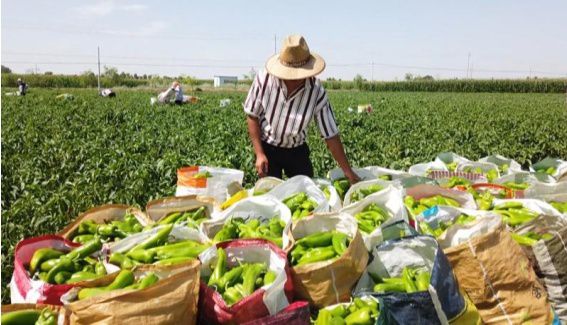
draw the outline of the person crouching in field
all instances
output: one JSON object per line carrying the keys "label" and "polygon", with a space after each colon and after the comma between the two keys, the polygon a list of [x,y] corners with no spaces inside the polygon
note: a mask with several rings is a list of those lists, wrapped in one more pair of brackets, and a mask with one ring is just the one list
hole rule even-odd
{"label": "person crouching in field", "polygon": [[27,92],[28,86],[21,78],[18,78],[17,83],[18,87],[18,91],[15,93],[19,96],[25,96]]}
{"label": "person crouching in field", "polygon": [[197,97],[184,95],[180,84],[178,81],[174,81],[170,88],[159,94],[157,98],[151,98],[151,102],[152,106],[156,102],[162,104],[175,104],[180,105],[188,103],[195,103],[199,100]]}
{"label": "person crouching in field", "polygon": [[258,73],[250,89],[243,108],[247,116],[248,131],[254,148],[256,158],[255,167],[260,177],[269,176],[282,178],[282,171],[289,177],[300,175],[313,176],[313,168],[309,155],[309,148],[305,142],[309,123],[314,119],[322,136],[325,140],[328,148],[350,182],[355,183],[360,179],[352,169],[345,154],[333,112],[326,93],[320,81],[314,77],[325,69],[325,62],[318,54],[311,53],[305,39],[299,35],[292,35],[285,38],[280,53],[269,58],[266,64],[266,70]]}

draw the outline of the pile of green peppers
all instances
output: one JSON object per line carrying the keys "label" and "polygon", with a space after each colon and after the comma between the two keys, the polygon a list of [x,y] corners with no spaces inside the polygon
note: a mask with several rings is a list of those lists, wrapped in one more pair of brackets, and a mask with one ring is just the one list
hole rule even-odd
{"label": "pile of green peppers", "polygon": [[157,225],[178,224],[186,222],[187,226],[191,228],[197,229],[203,221],[207,220],[207,216],[206,207],[203,206],[189,211],[181,212],[174,212],[169,214],[158,221]]}
{"label": "pile of green peppers", "polygon": [[32,276],[37,275],[41,280],[51,284],[56,284],[73,283],[93,279],[107,274],[103,263],[89,256],[102,248],[102,241],[98,237],[66,253],[62,251],[47,247],[36,250],[32,256],[29,265],[29,271]]}
{"label": "pile of green peppers", "polygon": [[351,240],[347,234],[333,230],[335,231],[317,232],[297,240],[293,248],[290,252],[289,258],[292,265],[298,266],[310,263],[325,261],[341,256],[347,249]]}
{"label": "pile of green peppers", "polygon": [[460,207],[460,203],[455,200],[441,195],[437,195],[430,197],[423,198],[419,200],[414,199],[413,197],[408,195],[404,199],[404,203],[413,215],[418,215],[424,211],[434,206],[441,205],[447,206]]}
{"label": "pile of green peppers", "polygon": [[342,324],[349,325],[371,325],[375,324],[379,316],[378,302],[373,298],[369,296],[362,298],[354,298],[352,302],[348,304],[339,304],[338,306],[331,308],[327,308],[319,310],[318,316],[312,323],[315,325],[338,325]]}
{"label": "pile of green peppers", "polygon": [[533,232],[527,232],[526,234],[522,234],[522,235],[514,233],[511,233],[512,238],[518,243],[521,245],[528,246],[532,246],[540,240],[548,240],[554,237],[551,233],[543,233],[541,234]]}
{"label": "pile of green peppers", "polygon": [[104,241],[109,241],[124,238],[131,234],[140,232],[144,229],[133,214],[126,214],[122,221],[118,220],[115,220],[105,224],[98,224],[94,221],[90,219],[81,222],[71,238],[73,242],[79,243],[83,244],[91,240],[96,236],[100,237]]}
{"label": "pile of green peppers", "polygon": [[349,181],[347,180],[349,179],[342,177],[344,178],[340,178],[333,181],[333,186],[336,190],[341,200],[343,200],[346,193],[350,187],[351,186]]}
{"label": "pile of green peppers", "polygon": [[317,207],[317,203],[313,200],[309,198],[305,192],[301,192],[287,198],[283,200],[283,203],[289,208],[292,213],[292,220],[298,220],[307,216]]}
{"label": "pile of green peppers", "polygon": [[373,289],[376,293],[386,293],[397,292],[412,293],[416,292],[427,291],[429,286],[431,276],[430,272],[424,270],[420,268],[416,268],[404,267],[402,271],[402,277],[382,278],[377,279],[373,277],[374,280],[378,280]]}
{"label": "pile of green peppers", "polygon": [[506,202],[498,205],[493,208],[494,212],[500,214],[504,223],[505,223],[511,227],[515,227],[526,223],[531,221],[536,218],[540,214],[527,208],[523,207],[522,203],[518,202],[510,201],[512,202]]}
{"label": "pile of green peppers", "polygon": [[390,214],[373,202],[365,207],[362,211],[354,215],[354,216],[357,221],[360,232],[361,231],[368,234],[372,233],[372,232],[390,217]]}
{"label": "pile of green peppers", "polygon": [[445,230],[452,226],[456,224],[463,225],[467,224],[476,220],[476,218],[472,216],[462,214],[453,220],[446,222],[442,221],[438,223],[436,228],[433,228],[429,223],[425,222],[419,222],[419,226],[423,234],[427,234],[433,236],[437,238],[443,234]]}
{"label": "pile of green peppers", "polygon": [[224,241],[241,238],[259,238],[271,241],[280,247],[282,247],[282,236],[285,225],[284,221],[276,217],[267,220],[261,221],[258,219],[250,219],[246,221],[242,218],[229,218],[218,232],[214,236],[213,241],[218,243]]}
{"label": "pile of green peppers", "polygon": [[567,201],[565,202],[563,202],[551,201],[550,204],[561,213],[567,213]]}
{"label": "pile of green peppers", "polygon": [[141,290],[153,285],[159,281],[159,277],[154,273],[150,272],[136,280],[133,272],[129,270],[121,270],[113,281],[113,282],[106,286],[101,287],[97,287],[83,288],[78,292],[78,299],[81,300],[89,298],[115,290],[122,289]]}
{"label": "pile of green peppers", "polygon": [[276,278],[276,273],[268,269],[266,264],[262,263],[242,263],[229,268],[227,265],[227,255],[224,249],[218,247],[217,252],[217,259],[213,266],[212,273],[209,278],[205,280],[209,286],[213,288],[222,295],[223,299],[228,306],[230,306],[250,295],[257,289],[274,282]]}
{"label": "pile of green peppers", "polygon": [[207,246],[195,241],[189,240],[174,242],[169,242],[169,235],[175,225],[169,223],[154,234],[143,241],[124,254],[116,252],[112,253],[109,258],[109,262],[118,266],[122,269],[130,269],[139,264],[146,264],[169,265],[184,263],[195,258],[207,248]]}
{"label": "pile of green peppers", "polygon": [[548,168],[540,168],[535,171],[539,173],[544,173],[549,175],[552,176],[557,171],[555,167],[552,166]]}
{"label": "pile of green peppers", "polygon": [[383,189],[384,187],[378,184],[373,184],[365,188],[360,188],[353,192],[350,198],[351,203],[353,203],[361,200],[365,198],[365,197],[377,192]]}
{"label": "pile of green peppers", "polygon": [[498,170],[499,169],[491,169],[486,172],[485,172],[481,169],[483,168],[477,167],[468,166],[463,169],[464,172],[481,174],[485,175],[488,181],[488,182],[492,182],[497,179],[499,175]]}
{"label": "pile of green peppers", "polygon": [[57,321],[58,315],[49,308],[47,307],[41,310],[35,309],[27,309],[4,313],[2,313],[1,320],[1,325],[56,325]]}

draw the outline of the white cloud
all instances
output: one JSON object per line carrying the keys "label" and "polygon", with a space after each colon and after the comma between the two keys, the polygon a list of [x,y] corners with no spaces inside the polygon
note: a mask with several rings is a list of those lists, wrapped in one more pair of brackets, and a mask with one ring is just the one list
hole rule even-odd
{"label": "white cloud", "polygon": [[131,4],[123,4],[118,1],[114,0],[100,0],[94,4],[81,6],[74,9],[81,14],[91,16],[105,16],[117,11],[126,12],[138,12],[147,10],[148,6],[144,4],[139,4],[135,3]]}

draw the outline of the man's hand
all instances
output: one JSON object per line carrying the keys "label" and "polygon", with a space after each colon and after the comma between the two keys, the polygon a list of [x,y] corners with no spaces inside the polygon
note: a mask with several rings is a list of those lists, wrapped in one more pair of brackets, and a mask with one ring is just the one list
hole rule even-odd
{"label": "man's hand", "polygon": [[358,182],[360,181],[360,177],[351,169],[348,170],[344,172],[345,176],[349,181],[350,184],[353,185]]}
{"label": "man's hand", "polygon": [[267,157],[263,154],[257,156],[255,166],[258,173],[259,177],[263,177],[267,176],[268,170],[268,161]]}

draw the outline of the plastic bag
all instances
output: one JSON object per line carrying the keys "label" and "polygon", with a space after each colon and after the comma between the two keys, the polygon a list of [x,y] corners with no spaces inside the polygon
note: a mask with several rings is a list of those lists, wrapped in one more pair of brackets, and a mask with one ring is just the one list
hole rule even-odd
{"label": "plastic bag", "polygon": [[337,191],[330,181],[329,183],[329,181],[322,179],[314,179],[315,183],[319,186],[326,196],[324,188],[328,193],[328,197],[327,199],[330,209],[331,212],[339,212],[342,207],[342,202],[340,197]]}
{"label": "plastic bag", "polygon": [[[459,287],[448,260],[433,237],[419,235],[404,237],[384,242],[374,248],[372,252],[373,259],[356,285],[355,295],[364,294],[371,294],[379,299],[381,311],[378,324],[445,324],[461,315],[466,310],[466,302],[460,291]],[[427,291],[421,291],[410,293],[374,293],[373,288],[375,284],[373,278],[380,278],[401,277],[404,267],[417,268],[430,272],[431,277]]]}
{"label": "plastic bag", "polygon": [[268,194],[282,201],[300,192],[305,192],[309,198],[313,199],[317,204],[313,212],[329,212],[329,204],[324,194],[312,179],[306,176],[300,175],[291,178],[273,188]]}
{"label": "plastic bag", "polygon": [[242,186],[244,175],[243,171],[232,169],[215,167],[201,166],[190,166],[181,168],[177,170],[177,188],[175,196],[199,195],[204,196],[212,196],[219,204],[225,201],[228,197],[227,188],[229,184],[236,182]]}
{"label": "plastic bag", "polygon": [[[500,170],[502,175],[508,175],[523,171],[521,165],[517,161],[505,157],[500,155],[490,155],[479,159],[479,162],[487,162],[492,163],[498,166]],[[504,165],[509,165],[506,171],[501,170]]]}
{"label": "plastic bag", "polygon": [[231,306],[227,306],[220,294],[212,288],[208,287],[206,283],[201,280],[199,300],[199,324],[222,324],[243,323],[271,315],[275,315],[286,308],[292,302],[293,292],[293,284],[288,266],[286,253],[270,242],[257,239],[240,239],[234,241],[219,243],[200,254],[202,276],[209,276],[211,272],[211,264],[217,260],[217,248],[223,248],[227,254],[227,265],[232,266],[241,263],[266,263],[269,269],[277,274],[274,282],[258,289],[248,296]]}
{"label": "plastic bag", "polygon": [[382,187],[381,191],[388,187],[389,186],[394,186],[391,182],[378,179],[372,179],[374,180],[362,181],[357,183],[351,186],[349,189],[345,194],[345,196],[343,202],[343,206],[347,207],[350,205],[353,198],[353,194],[359,190],[368,188],[369,187],[375,185]]}

